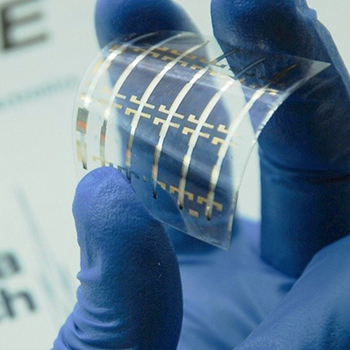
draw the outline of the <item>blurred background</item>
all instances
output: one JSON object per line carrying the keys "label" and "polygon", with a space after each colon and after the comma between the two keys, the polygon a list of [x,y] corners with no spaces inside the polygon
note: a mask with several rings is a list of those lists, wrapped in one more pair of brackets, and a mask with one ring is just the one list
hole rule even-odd
{"label": "blurred background", "polygon": [[[0,350],[32,350],[49,349],[59,329],[75,303],[76,275],[79,269],[79,253],[71,210],[77,178],[75,171],[72,141],[73,106],[78,86],[86,68],[99,51],[94,30],[94,12],[95,0],[0,0],[0,320]],[[309,5],[317,10],[320,19],[330,30],[348,67],[350,66],[350,47],[348,43],[350,0],[338,0],[334,3],[327,0],[310,0]],[[259,176],[257,152],[254,152],[248,167],[239,198],[239,214],[259,221],[260,201]],[[193,1],[179,0],[193,18],[204,34],[212,35],[209,0],[199,0]]]}

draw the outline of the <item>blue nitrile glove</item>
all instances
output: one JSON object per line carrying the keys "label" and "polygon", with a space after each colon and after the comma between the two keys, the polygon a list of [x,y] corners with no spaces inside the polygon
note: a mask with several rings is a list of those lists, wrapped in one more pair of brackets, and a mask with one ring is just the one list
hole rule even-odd
{"label": "blue nitrile glove", "polygon": [[[215,34],[226,51],[232,45],[250,49],[256,47],[267,52],[282,52],[330,62],[334,65],[291,97],[276,113],[260,136],[262,183],[262,225],[237,218],[231,250],[226,253],[173,230],[168,230],[177,254],[182,280],[184,310],[179,349],[263,349],[324,349],[345,350],[350,348],[350,237],[345,237],[350,231],[350,122],[349,77],[329,35],[303,0],[214,0],[212,10]],[[74,208],[81,254],[80,286],[77,306],[61,330],[54,349],[175,349],[180,332],[182,315],[181,288],[175,255],[162,225],[154,221],[139,201],[123,175],[114,169],[104,168],[92,172],[78,186]],[[97,31],[102,46],[116,37],[125,37],[162,29],[195,30],[182,10],[167,0],[100,0],[97,7]]]}

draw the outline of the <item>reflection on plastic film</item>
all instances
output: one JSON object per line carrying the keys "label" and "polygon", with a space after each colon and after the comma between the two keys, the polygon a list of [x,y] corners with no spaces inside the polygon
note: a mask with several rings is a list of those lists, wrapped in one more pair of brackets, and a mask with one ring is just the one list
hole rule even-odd
{"label": "reflection on plastic film", "polygon": [[289,72],[296,68],[295,63],[277,74],[275,77],[262,88],[256,91],[252,97],[240,112],[236,118],[229,127],[225,141],[221,145],[218,153],[218,157],[217,161],[212,170],[210,180],[210,186],[207,200],[206,215],[208,220],[212,220],[211,219],[213,212],[213,207],[215,195],[215,191],[217,186],[223,162],[228,151],[231,145],[232,140],[237,129],[239,125],[243,118],[245,118],[256,101],[264,95],[266,91],[272,84],[276,83],[284,77]]}
{"label": "reflection on plastic film", "polygon": [[193,33],[177,32],[150,33],[125,43],[113,43],[104,50],[91,66],[80,90],[75,124],[77,157],[82,169],[90,170],[100,166],[116,167],[128,177],[138,194],[153,215],[162,221],[200,239],[224,248],[229,247],[236,203],[241,178],[251,150],[260,132],[279,105],[303,84],[326,68],[329,64],[293,57],[250,54],[237,49],[223,53],[216,42]]}
{"label": "reflection on plastic film", "polygon": [[[173,102],[168,113],[168,116],[161,129],[158,142],[155,148],[154,157],[152,168],[153,194],[154,198],[156,198],[156,194],[158,181],[158,174],[159,162],[165,138],[170,127],[173,126],[172,120],[176,114],[179,107],[184,100],[186,96],[198,80],[199,80],[207,73],[211,66],[215,65],[225,58],[226,55],[223,55],[218,58],[208,63],[208,65],[198,71],[190,81],[184,85],[184,86]],[[178,202],[179,207],[182,211],[184,206],[185,185],[185,181],[188,171],[191,155],[199,137],[202,135],[200,131],[205,125],[213,130],[214,126],[206,123],[206,121],[214,106],[218,102],[222,95],[227,89],[225,86],[221,91],[221,95],[218,91],[203,112],[198,121],[194,115],[190,114],[188,121],[197,124],[196,130],[192,135],[189,142],[189,149],[183,161],[183,167],[181,173],[181,178],[179,188],[180,188]],[[185,134],[190,131],[186,128]],[[233,84],[233,82],[229,82],[228,84]],[[184,115],[179,118],[183,119]]]}
{"label": "reflection on plastic film", "polygon": [[170,59],[170,63],[169,63],[163,68],[161,72],[156,75],[156,76],[148,86],[141,99],[140,105],[131,123],[131,129],[127,147],[126,158],[127,176],[130,180],[131,174],[131,163],[132,147],[135,134],[142,112],[144,108],[155,89],[159,83],[164,77],[168,71],[169,71],[186,56],[196,51],[204,46],[210,42],[206,41],[205,42],[198,44],[193,47],[191,47],[187,50],[179,55],[178,57]]}

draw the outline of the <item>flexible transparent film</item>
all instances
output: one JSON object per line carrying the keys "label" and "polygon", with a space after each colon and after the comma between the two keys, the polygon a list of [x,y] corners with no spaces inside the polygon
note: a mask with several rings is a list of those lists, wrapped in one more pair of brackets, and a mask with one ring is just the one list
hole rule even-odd
{"label": "flexible transparent film", "polygon": [[113,42],[104,49],[88,70],[79,92],[74,120],[74,141],[80,175],[100,166],[116,167],[128,177],[133,187],[148,209],[157,219],[190,235],[217,246],[229,249],[238,193],[246,164],[259,134],[274,112],[292,92],[326,68],[329,64],[288,56],[269,56],[244,52],[238,49],[223,53],[218,43],[213,39],[187,32],[160,32],[145,35],[126,42]]}

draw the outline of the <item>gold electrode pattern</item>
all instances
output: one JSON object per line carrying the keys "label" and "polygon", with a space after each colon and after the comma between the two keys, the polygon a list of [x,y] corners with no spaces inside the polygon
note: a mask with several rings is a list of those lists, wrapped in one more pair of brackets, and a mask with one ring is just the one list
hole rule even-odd
{"label": "gold electrode pattern", "polygon": [[130,41],[119,46],[114,50],[112,45],[112,52],[107,56],[105,60],[101,62],[102,54],[97,58],[93,65],[99,67],[88,89],[88,91],[84,97],[83,108],[78,109],[77,129],[80,133],[80,140],[81,141],[77,142],[78,158],[80,158],[84,168],[87,169],[87,145],[85,139],[87,125],[89,113],[89,108],[93,101],[93,95],[96,88],[100,80],[106,73],[109,69],[116,58],[124,52],[125,52],[128,47],[139,41],[144,39],[155,35],[157,33],[149,33],[138,37],[137,37]]}
{"label": "gold electrode pattern", "polygon": [[141,103],[138,109],[136,114],[135,114],[131,123],[131,128],[127,145],[126,156],[126,167],[127,177],[131,180],[131,162],[132,150],[134,139],[135,134],[141,117],[142,112],[146,103],[147,103],[153,92],[169,70],[171,70],[177,63],[188,55],[194,52],[208,44],[210,42],[207,40],[192,47],[184,52],[179,56],[171,61],[165,66],[161,72],[156,75],[156,76],[148,86],[141,99]]}
{"label": "gold electrode pattern", "polygon": [[[212,170],[210,180],[210,186],[207,199],[207,205],[205,214],[208,220],[211,220],[213,211],[213,206],[215,195],[215,193],[219,178],[223,162],[225,158],[237,128],[242,121],[244,117],[248,114],[250,110],[253,106],[266,92],[266,91],[271,85],[276,83],[282,79],[286,75],[297,67],[295,63],[294,65],[288,67],[281,72],[276,75],[270,82],[263,87],[256,91],[248,103],[244,107],[235,119],[230,125],[227,136],[224,143],[221,146],[218,153],[218,157],[217,161]],[[287,90],[294,90],[292,89],[300,83],[296,83]]]}
{"label": "gold electrode pattern", "polygon": [[[264,61],[266,60],[262,57],[245,68],[235,76],[235,80],[230,80],[221,90],[216,93],[201,115],[199,119],[196,119],[194,115],[190,114],[188,118],[188,121],[197,125],[196,129],[194,130],[184,127],[183,132],[182,133],[186,135],[190,132],[192,133],[189,143],[190,147],[184,159],[179,188],[169,184],[169,192],[172,194],[178,193],[178,202],[180,209],[183,209],[183,205],[185,194],[191,202],[195,196],[197,198],[196,202],[199,204],[208,204],[208,199],[200,196],[197,196],[193,193],[185,191],[186,179],[190,164],[192,152],[200,136],[207,138],[209,138],[209,134],[202,133],[201,129],[205,126],[213,130],[213,125],[207,123],[207,119],[217,103],[228,88],[236,82],[243,82],[244,78],[237,81],[240,77],[248,71]],[[168,128],[171,126],[178,127],[181,125],[172,125],[169,115],[178,117],[183,120],[184,116],[177,114],[177,108],[167,110],[165,106],[161,105],[157,111],[168,114],[167,120],[163,120],[159,118],[154,119],[153,124],[158,126],[161,121],[164,125],[169,122]],[[193,85],[191,82],[185,85],[184,89],[186,88],[192,87],[195,82],[195,77],[199,79],[211,66],[215,65],[233,52],[228,53],[230,54],[223,55],[217,59],[207,63],[209,63],[208,67],[192,66],[191,69],[200,69],[193,79]],[[115,86],[112,97],[109,101],[110,106],[106,109],[105,118],[108,118],[114,105],[115,96],[120,96],[126,99],[126,96],[121,96],[119,93],[120,88],[115,87],[118,85],[121,87],[129,74],[125,73],[125,79],[121,79]],[[138,100],[137,96],[133,95],[127,99],[132,103],[141,105],[142,99]],[[220,124],[217,128],[218,131],[227,135],[229,132],[226,125]],[[218,143],[225,144],[225,139],[214,137],[211,144],[217,145]],[[211,205],[219,211],[223,211],[223,205],[214,201]],[[100,161],[104,166],[106,161],[103,153],[102,157],[94,157],[94,161]],[[189,209],[190,216],[199,218],[199,212],[192,209]],[[138,112],[128,107],[125,112],[126,115],[135,114]],[[157,184],[161,186],[163,190],[167,190],[167,184],[162,182],[157,181]],[[126,70],[127,72],[131,68],[130,72],[138,63],[134,64],[135,60]],[[152,109],[156,107],[145,102],[144,105]],[[141,115],[148,119],[152,116],[141,112]],[[263,91],[275,94],[275,91],[271,89],[267,89]],[[153,54],[152,49],[144,50],[143,52],[147,51],[147,54]],[[135,177],[139,179],[141,175],[134,173]],[[106,131],[106,124],[101,129],[101,136],[103,128]],[[186,57],[186,52],[181,55]],[[123,166],[120,170],[126,170]],[[180,61],[182,57],[176,58]],[[152,180],[154,187],[154,177]],[[148,179],[144,180],[144,182],[148,182]],[[177,99],[176,98],[173,104],[174,105]],[[114,166],[111,162],[108,164]],[[182,91],[178,94],[181,96]],[[160,46],[164,45],[164,41]],[[158,54],[156,58],[160,58]],[[153,170],[151,175],[154,175]],[[182,206],[181,203],[181,197],[182,199]]]}
{"label": "gold electrode pattern", "polygon": [[[155,50],[161,47],[167,43],[190,34],[186,33],[181,33],[176,35],[175,35],[161,41],[155,45],[144,51],[139,55],[135,59],[132,63],[128,65],[118,79],[113,88],[111,94],[108,104],[106,108],[103,116],[104,120],[101,129],[101,135],[103,135],[103,142],[100,142],[100,156],[101,162],[104,167],[105,163],[105,143],[107,124],[113,109],[114,103],[119,94],[121,89],[128,78],[136,66],[143,60],[148,56]],[[131,102],[135,103],[136,96],[132,96],[130,99]]]}
{"label": "gold electrode pattern", "polygon": [[[89,170],[101,165],[117,168],[135,182],[135,190],[151,198],[145,199],[152,214],[158,219],[202,240],[225,249],[229,248],[239,187],[249,153],[266,123],[281,103],[301,85],[327,67],[327,63],[291,57],[292,61],[282,55],[279,68],[272,78],[264,76],[264,69],[254,68],[260,64],[268,65],[269,56],[263,55],[256,61],[238,71],[230,63],[229,57],[236,58],[236,49],[211,61],[200,48],[204,47],[206,53],[219,48],[216,42],[208,51],[206,45],[212,41],[192,33],[168,32],[165,37],[162,33],[150,33],[126,42],[114,42],[107,46],[89,68],[89,75],[80,89],[75,120],[75,139],[79,165],[81,169]],[[152,146],[153,157],[140,169],[131,165],[143,154],[133,155],[138,135]],[[161,160],[165,155],[170,135],[176,137],[168,147],[176,147],[181,142],[181,150],[175,151],[176,162],[180,161],[180,168],[175,174],[172,165],[167,163],[170,168],[163,177]],[[203,145],[211,160],[200,170],[199,177],[209,183],[203,188],[202,182],[197,184],[195,178],[189,177],[196,161],[204,165],[197,148]],[[195,112],[189,107],[182,111],[182,107],[197,86],[206,87],[205,102],[198,95],[190,104],[199,103]],[[157,199],[157,191],[167,191],[172,202],[171,211],[163,210],[163,205],[149,202],[153,198]],[[139,81],[140,85],[133,90],[130,79],[137,78],[136,69],[151,73]],[[225,194],[225,188],[221,188],[221,182],[228,175],[232,181],[232,192]],[[111,86],[107,75],[115,66],[119,72]],[[222,102],[232,102],[234,107],[219,112],[218,105]],[[224,162],[232,160],[232,165],[228,174],[224,173]],[[120,127],[128,129],[126,144],[120,131]],[[117,151],[121,142],[127,155]],[[167,98],[156,99],[158,92]],[[176,89],[172,87],[172,79],[176,79]],[[249,116],[253,125],[249,126]],[[210,76],[216,79],[207,81]],[[130,90],[125,88],[129,82]]]}
{"label": "gold electrode pattern", "polygon": [[235,79],[229,80],[212,98],[206,106],[203,111],[200,117],[195,131],[191,136],[188,144],[189,146],[186,154],[183,159],[183,161],[180,178],[179,186],[178,205],[181,210],[184,206],[184,196],[186,185],[187,177],[189,170],[193,152],[200,136],[201,131],[206,123],[208,119],[215,107],[219,102],[227,90],[231,87],[236,84],[240,84],[240,81],[238,79],[248,71],[266,60],[265,58],[260,58],[245,68],[239,73],[235,77]]}
{"label": "gold electrode pattern", "polygon": [[[156,199],[157,193],[159,163],[163,147],[164,141],[170,128],[173,119],[177,114],[178,109],[185,98],[190,91],[193,87],[208,71],[213,65],[215,65],[221,61],[226,57],[234,52],[235,50],[227,54],[222,55],[216,59],[206,63],[209,63],[199,70],[188,83],[186,83],[173,102],[168,112],[168,115],[162,126],[160,131],[159,136],[158,142],[155,148],[152,170],[153,195]],[[189,116],[189,120],[194,121],[194,117],[192,114]],[[186,127],[182,133],[186,134]]]}
{"label": "gold electrode pattern", "polygon": [[[214,125],[207,123],[207,120],[215,106],[228,88],[236,82],[244,83],[245,78],[238,80],[239,77],[265,60],[265,58],[261,58],[251,64],[245,68],[235,76],[235,80],[231,80],[219,91],[214,95],[212,99],[205,108],[198,120],[194,115],[190,114],[188,118],[189,122],[196,124],[196,130],[184,127],[182,133],[186,135],[190,132],[192,133],[190,138],[188,152],[184,158],[180,181],[178,188],[172,185],[161,182],[154,178],[155,173],[156,174],[152,165],[152,180],[154,189],[156,183],[161,186],[163,190],[167,190],[167,186],[169,186],[169,192],[173,194],[178,193],[178,204],[181,211],[184,206],[184,198],[186,195],[191,202],[196,197],[195,202],[206,205],[205,213],[207,214],[208,206],[210,205],[219,211],[223,211],[223,205],[214,201],[210,203],[209,199],[194,194],[185,190],[186,184],[186,179],[189,169],[192,153],[199,137],[209,138],[209,134],[205,134],[200,131],[205,126],[213,130]],[[225,54],[210,62],[202,59],[203,63],[208,62],[207,66],[202,67],[194,65],[190,69],[199,69],[190,82],[186,84],[173,103],[168,111],[164,105],[159,106],[158,111],[169,115],[166,120],[155,118],[153,122],[154,126],[160,123],[167,126],[163,129],[164,135],[164,141],[168,129],[173,126],[178,128],[181,125],[175,125],[171,121],[174,116],[183,120],[184,116],[178,114],[177,110],[186,95],[194,84],[208,71],[211,66],[215,66],[224,58],[233,53]],[[177,34],[146,50],[134,48],[134,51],[143,51],[124,71],[112,90],[112,97],[109,98],[108,105],[104,114],[104,122],[102,127],[100,136],[106,135],[107,122],[114,106],[115,97],[119,97],[125,100],[128,97],[120,95],[120,90],[123,85],[134,68],[148,55],[153,55],[155,49],[161,49],[164,44],[178,37]],[[127,99],[132,103],[145,107],[145,106],[155,110],[155,106],[151,105],[147,103],[148,99],[143,102],[142,99],[138,100],[137,96],[133,95]],[[104,149],[104,143],[100,142],[100,157],[93,156],[93,161],[100,161],[102,165],[106,164]],[[217,128],[218,131],[227,135],[230,132],[226,125],[220,124]],[[188,51],[181,53],[175,52],[180,56],[172,60],[180,62],[184,57],[188,57]],[[267,88],[274,82],[271,82],[261,89],[275,96],[275,90]],[[220,144],[224,145],[226,140],[214,137],[212,141],[214,145]],[[200,216],[199,212],[189,208],[189,214],[196,218]],[[138,111],[127,108],[124,114],[128,115],[132,114],[136,115]],[[99,69],[107,73],[106,65],[100,64]],[[217,76],[214,71],[210,71],[210,75]],[[135,176],[138,180],[140,175],[135,173]],[[140,112],[140,116],[144,116],[145,113]],[[157,54],[156,59],[161,57]],[[169,56],[164,56],[160,59],[164,60],[163,58]],[[259,96],[255,99],[257,100],[262,96]],[[168,47],[163,50],[168,51]],[[186,64],[183,60],[181,64]],[[150,115],[145,116],[150,119]],[[109,166],[114,166],[110,162]],[[121,170],[126,170],[123,166]],[[148,179],[144,180],[144,182],[148,182]],[[85,102],[86,96],[83,97]],[[221,67],[225,67],[224,63]],[[90,83],[96,85],[98,83]],[[104,104],[108,104],[105,100]],[[120,105],[120,109],[124,106]],[[156,147],[155,153],[158,151]],[[156,164],[157,168],[160,165]]]}

